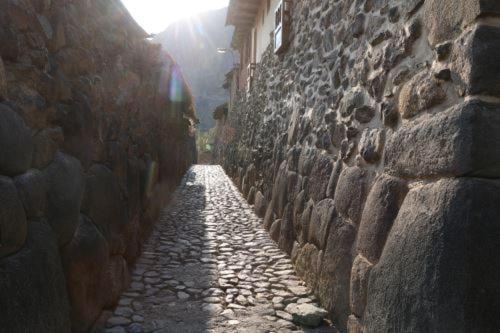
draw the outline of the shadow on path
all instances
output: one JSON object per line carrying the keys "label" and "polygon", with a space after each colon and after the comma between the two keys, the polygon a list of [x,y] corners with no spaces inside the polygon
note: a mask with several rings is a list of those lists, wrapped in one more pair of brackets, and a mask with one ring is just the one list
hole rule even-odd
{"label": "shadow on path", "polygon": [[160,221],[155,228],[133,273],[131,286],[122,296],[118,307],[107,323],[106,332],[122,333],[127,332],[189,333],[216,332],[336,332],[333,328],[324,326],[313,330],[299,327],[293,324],[291,315],[283,311],[288,303],[313,303],[315,299],[295,275],[290,260],[270,239],[267,233],[261,226],[261,220],[257,217],[219,166],[194,166],[188,172],[176,192],[171,202],[164,210]]}

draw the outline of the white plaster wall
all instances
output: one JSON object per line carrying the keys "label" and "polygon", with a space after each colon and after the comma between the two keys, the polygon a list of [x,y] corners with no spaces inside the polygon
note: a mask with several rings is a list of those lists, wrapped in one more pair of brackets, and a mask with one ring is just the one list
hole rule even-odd
{"label": "white plaster wall", "polygon": [[[260,62],[263,54],[271,41],[271,35],[274,31],[275,26],[274,17],[274,13],[280,1],[281,0],[271,0],[271,4],[269,12],[267,12],[267,0],[262,0],[260,8],[252,32],[252,37],[256,28],[257,30],[257,40],[255,44],[256,48],[256,59],[252,59],[257,63]],[[262,23],[262,17],[265,13],[264,23]]]}

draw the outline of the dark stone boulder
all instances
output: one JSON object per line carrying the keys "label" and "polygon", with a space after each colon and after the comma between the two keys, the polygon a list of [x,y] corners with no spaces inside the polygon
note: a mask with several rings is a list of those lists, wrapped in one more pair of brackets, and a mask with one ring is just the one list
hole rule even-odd
{"label": "dark stone boulder", "polygon": [[345,169],[342,172],[339,179],[334,200],[336,209],[340,215],[351,220],[355,225],[359,224],[364,205],[369,189],[371,174],[366,170],[364,170],[356,166]]}
{"label": "dark stone boulder", "polygon": [[351,269],[353,260],[352,255],[352,250],[356,235],[356,230],[354,226],[342,218],[338,216],[331,225],[320,269],[318,273],[318,279],[315,291],[325,309],[332,313],[334,321],[339,325],[341,331],[345,331],[350,310],[349,292],[350,288]]}
{"label": "dark stone boulder", "polygon": [[318,263],[319,251],[313,244],[307,243],[298,251],[297,257],[295,263],[295,269],[297,273],[306,283],[310,288],[314,290],[317,282],[318,276]]}
{"label": "dark stone boulder", "polygon": [[433,117],[414,122],[403,126],[388,140],[385,155],[386,173],[405,178],[415,178],[435,176],[455,176],[472,175],[480,177],[498,177],[500,173],[500,122],[500,106],[476,101],[469,101],[454,107]]}
{"label": "dark stone boulder", "polygon": [[7,82],[4,65],[3,64],[2,58],[0,56],[0,102],[6,99],[7,97]]}
{"label": "dark stone boulder", "polygon": [[59,148],[59,143],[63,141],[63,134],[61,128],[55,128],[53,129],[46,129],[39,132],[33,137],[34,147],[32,166],[31,168],[42,169],[48,166],[53,160]]}
{"label": "dark stone boulder", "polygon": [[58,238],[60,244],[64,244],[70,241],[78,224],[81,204],[84,189],[83,172],[80,162],[75,158],[62,153],[58,153],[53,161],[44,171],[48,192],[47,201],[48,219]]}
{"label": "dark stone boulder", "polygon": [[308,197],[312,199],[316,202],[318,202],[325,198],[329,180],[332,172],[333,166],[332,159],[325,155],[318,155],[314,162],[309,178],[309,182],[307,188],[307,193]]}
{"label": "dark stone boulder", "polygon": [[20,197],[12,180],[8,177],[0,176],[0,258],[4,257],[15,252],[21,248],[25,242],[27,231],[27,221],[25,211]]}
{"label": "dark stone boulder", "polygon": [[0,103],[0,174],[11,176],[13,176],[24,173],[31,166],[33,151],[33,143],[30,131],[21,117],[7,106]]}
{"label": "dark stone boulder", "polygon": [[379,262],[370,273],[368,300],[364,322],[368,332],[392,331],[401,332],[495,332],[500,324],[500,261],[498,255],[500,244],[500,227],[498,220],[500,213],[500,188],[492,182],[470,178],[444,179],[412,189],[406,197],[391,231]]}
{"label": "dark stone boulder", "polygon": [[376,263],[379,258],[390,230],[397,215],[408,189],[405,181],[386,175],[381,175],[376,180],[369,194],[364,208],[358,233],[357,246],[357,250],[372,263]]}
{"label": "dark stone boulder", "polygon": [[271,239],[273,239],[277,244],[279,241],[281,230],[282,219],[276,219],[272,224],[269,231]]}
{"label": "dark stone boulder", "polygon": [[336,217],[336,213],[334,205],[334,201],[331,199],[324,199],[317,204],[312,211],[309,226],[308,235],[309,233],[308,240],[309,242],[315,244],[320,250],[325,248],[327,238],[329,234],[330,225],[334,222],[334,217]]}
{"label": "dark stone boulder", "polygon": [[332,173],[331,173],[326,192],[326,197],[329,198],[333,199],[335,197],[335,193],[339,178],[342,171],[343,163],[340,161],[336,161],[333,167]]}
{"label": "dark stone boulder", "polygon": [[28,219],[42,217],[46,211],[47,197],[47,185],[43,173],[35,169],[31,169],[24,174],[16,177],[14,180],[19,196],[24,206],[26,214]]}
{"label": "dark stone boulder", "polygon": [[298,237],[298,241],[302,244],[307,243],[309,238],[309,230],[312,213],[314,209],[314,200],[309,200],[305,205],[304,209],[297,222],[298,222],[295,228],[295,232]]}
{"label": "dark stone boulder", "polygon": [[50,227],[43,221],[31,221],[29,225],[26,243],[20,251],[15,254],[0,260],[0,307],[2,311],[0,318],[0,327],[3,332],[71,332],[70,315],[70,308],[66,288],[66,283],[58,248],[57,239]]}
{"label": "dark stone boulder", "polygon": [[99,315],[106,304],[109,303],[109,294],[107,276],[106,270],[110,263],[109,254],[109,246],[104,237],[90,220],[84,216],[80,216],[79,224],[74,236],[70,243],[63,247],[62,251],[62,255],[67,282],[69,297],[72,305],[71,310],[71,315],[73,327],[72,332],[87,332]]}
{"label": "dark stone boulder", "polygon": [[295,235],[293,221],[293,213],[292,209],[291,204],[288,204],[285,209],[281,223],[279,240],[278,244],[281,249],[290,255],[292,251],[293,245],[295,239]]}
{"label": "dark stone boulder", "polygon": [[255,214],[259,217],[264,217],[266,210],[266,203],[265,198],[261,192],[259,191],[257,191],[255,195],[255,199],[254,210]]}
{"label": "dark stone boulder", "polygon": [[91,167],[86,178],[85,192],[81,211],[93,221],[105,237],[112,248],[113,253],[122,254],[121,244],[124,240],[123,238],[128,221],[127,212],[120,187],[113,174],[106,166],[96,164]]}
{"label": "dark stone boulder", "polygon": [[479,25],[473,29],[463,42],[468,47],[459,48],[456,53],[456,59],[454,59],[454,67],[466,84],[467,88],[467,93],[473,95],[485,95],[500,96],[500,83],[498,79],[500,75],[500,64],[498,60],[500,57],[500,28],[483,25]]}
{"label": "dark stone boulder", "polygon": [[359,254],[355,259],[353,263],[351,274],[350,287],[350,307],[352,313],[359,317],[363,316],[366,303],[368,287],[369,278],[371,270],[373,266],[368,260]]}

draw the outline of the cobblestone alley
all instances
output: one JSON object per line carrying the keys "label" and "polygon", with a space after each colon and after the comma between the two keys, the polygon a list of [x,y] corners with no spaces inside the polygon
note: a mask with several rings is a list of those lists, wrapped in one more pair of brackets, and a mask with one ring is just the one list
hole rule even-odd
{"label": "cobblestone alley", "polygon": [[261,222],[241,196],[231,181],[219,166],[194,166],[188,172],[169,206],[163,211],[161,220],[155,228],[132,275],[132,283],[128,291],[124,293],[114,314],[107,322],[107,332],[255,332],[336,332],[325,321],[319,328],[307,329],[296,321],[319,321],[324,315],[323,310],[314,306],[306,307],[307,316],[292,318],[292,313],[298,313],[297,306],[307,303],[315,304],[315,299],[295,274],[289,258],[276,245],[261,226]]}

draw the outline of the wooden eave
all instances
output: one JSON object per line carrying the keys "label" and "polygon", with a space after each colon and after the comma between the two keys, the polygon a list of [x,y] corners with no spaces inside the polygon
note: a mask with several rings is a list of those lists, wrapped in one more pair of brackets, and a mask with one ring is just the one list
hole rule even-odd
{"label": "wooden eave", "polygon": [[234,49],[240,49],[249,33],[253,27],[261,4],[261,0],[230,0],[226,22],[226,25],[233,25],[235,28],[231,45]]}

